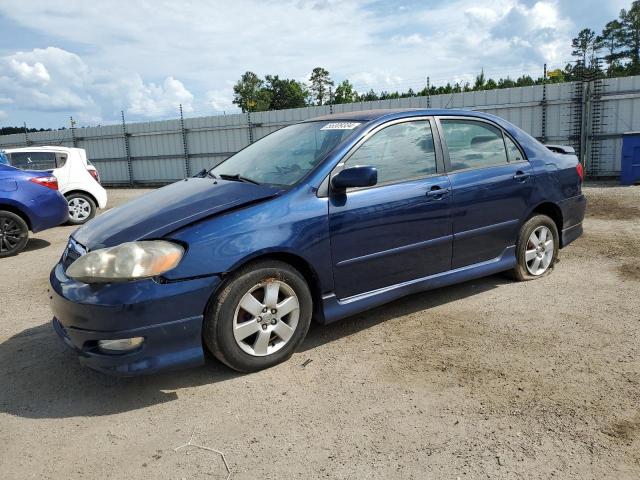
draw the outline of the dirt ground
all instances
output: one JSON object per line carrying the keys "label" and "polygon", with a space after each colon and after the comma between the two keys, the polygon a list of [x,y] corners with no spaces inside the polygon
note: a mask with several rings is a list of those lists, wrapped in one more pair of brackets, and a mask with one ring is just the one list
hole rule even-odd
{"label": "dirt ground", "polygon": [[[133,379],[114,379],[81,367],[51,331],[47,292],[49,271],[61,253],[72,227],[62,227],[35,235],[25,252],[0,263],[0,479],[227,478],[223,459],[213,451],[189,447],[173,450],[189,441],[224,452],[233,479],[305,479],[309,478],[428,479],[526,478],[635,479],[640,477],[640,187],[586,186],[590,204],[583,237],[561,252],[561,261],[551,276],[529,283],[514,283],[499,275],[413,296],[327,327],[314,326],[300,351],[289,362],[258,374],[238,375],[213,360],[201,368]],[[111,206],[141,194],[141,190],[110,191]]]}

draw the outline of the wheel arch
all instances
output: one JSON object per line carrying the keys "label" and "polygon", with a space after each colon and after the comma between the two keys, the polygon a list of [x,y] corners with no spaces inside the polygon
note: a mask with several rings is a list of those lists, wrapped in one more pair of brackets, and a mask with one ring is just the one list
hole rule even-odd
{"label": "wheel arch", "polygon": [[29,230],[32,231],[32,224],[31,220],[27,214],[21,209],[12,204],[0,203],[0,210],[8,211],[17,215],[25,221],[27,225]]}
{"label": "wheel arch", "polygon": [[562,211],[558,205],[552,202],[547,201],[539,204],[534,208],[532,210],[523,223],[524,224],[528,219],[537,214],[542,214],[547,216],[551,218],[555,223],[557,228],[560,241],[560,248],[563,248],[562,241],[563,219]]}
{"label": "wheel arch", "polygon": [[222,275],[223,280],[231,274],[253,263],[268,260],[276,260],[287,264],[298,270],[307,283],[312,296],[313,304],[313,318],[319,322],[323,322],[322,294],[321,283],[318,274],[310,263],[302,257],[294,253],[283,251],[269,251],[248,257],[237,263],[230,269]]}

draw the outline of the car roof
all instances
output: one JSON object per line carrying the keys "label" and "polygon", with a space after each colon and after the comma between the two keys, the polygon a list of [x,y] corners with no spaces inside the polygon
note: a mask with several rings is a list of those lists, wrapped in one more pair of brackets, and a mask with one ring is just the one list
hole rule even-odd
{"label": "car roof", "polygon": [[457,109],[436,109],[414,108],[400,108],[396,109],[376,109],[337,113],[316,117],[305,121],[357,121],[370,122],[386,116],[397,116],[401,117],[404,114],[432,116],[434,115],[445,116],[458,115],[485,118],[494,118],[493,116],[476,111]]}
{"label": "car roof", "polygon": [[64,151],[68,152],[70,151],[81,150],[80,148],[59,146],[30,146],[28,147],[6,148],[2,150],[9,153],[13,152],[30,151],[49,151],[53,150],[58,151]]}

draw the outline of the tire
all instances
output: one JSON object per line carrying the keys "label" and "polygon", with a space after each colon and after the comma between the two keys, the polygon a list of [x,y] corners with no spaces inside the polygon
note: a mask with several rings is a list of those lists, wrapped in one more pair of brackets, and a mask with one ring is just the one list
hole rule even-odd
{"label": "tire", "polygon": [[[219,294],[211,300],[205,314],[203,330],[203,339],[206,346],[215,357],[233,369],[242,372],[252,372],[271,367],[288,359],[305,338],[311,322],[313,307],[312,297],[308,286],[303,276],[288,264],[278,261],[260,261],[246,266],[232,275],[221,289]],[[277,300],[273,300],[275,291]],[[277,312],[272,314],[272,307]],[[284,310],[288,312],[281,315]]]}
{"label": "tire", "polygon": [[9,211],[0,210],[0,258],[16,255],[27,246],[29,229],[27,223],[19,216]]}
{"label": "tire", "polygon": [[72,225],[82,225],[90,220],[95,216],[97,208],[93,199],[89,196],[82,193],[72,193],[66,197],[69,208],[69,216],[68,223]]}
{"label": "tire", "polygon": [[558,259],[559,241],[559,236],[556,224],[551,218],[545,215],[540,214],[532,217],[523,224],[520,231],[516,249],[517,265],[509,272],[512,278],[519,281],[527,281],[537,279],[549,275]]}

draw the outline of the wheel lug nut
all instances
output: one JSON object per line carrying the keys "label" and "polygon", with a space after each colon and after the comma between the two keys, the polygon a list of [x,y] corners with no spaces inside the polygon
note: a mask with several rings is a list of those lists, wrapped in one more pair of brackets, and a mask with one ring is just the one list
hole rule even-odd
{"label": "wheel lug nut", "polygon": [[267,325],[265,324],[263,324],[262,327],[263,330],[266,330],[267,329]]}
{"label": "wheel lug nut", "polygon": [[257,319],[258,322],[262,322],[263,319],[262,316],[258,316]]}
{"label": "wheel lug nut", "polygon": [[263,313],[266,313],[268,310],[267,306],[266,308],[265,306],[262,310]]}
{"label": "wheel lug nut", "polygon": [[277,319],[273,318],[271,321],[271,324],[274,325],[277,323]]}
{"label": "wheel lug nut", "polygon": [[272,314],[276,314],[277,313],[277,309],[272,309],[271,312]]}

